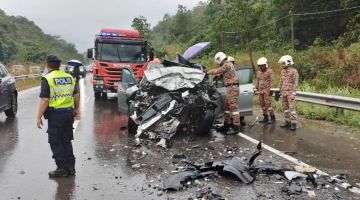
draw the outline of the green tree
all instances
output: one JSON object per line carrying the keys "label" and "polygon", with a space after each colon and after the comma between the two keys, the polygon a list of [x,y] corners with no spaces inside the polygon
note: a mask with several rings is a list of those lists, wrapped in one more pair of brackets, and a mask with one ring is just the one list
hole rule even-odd
{"label": "green tree", "polygon": [[150,26],[152,25],[146,21],[148,20],[143,16],[138,16],[140,17],[135,17],[132,22],[132,27],[140,32],[140,34],[142,34],[146,40],[150,40],[152,38]]}

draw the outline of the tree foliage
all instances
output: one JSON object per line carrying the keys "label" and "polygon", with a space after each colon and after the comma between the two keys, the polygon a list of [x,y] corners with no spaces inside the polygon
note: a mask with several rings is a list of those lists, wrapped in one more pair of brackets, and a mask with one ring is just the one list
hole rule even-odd
{"label": "tree foliage", "polygon": [[[201,2],[197,6],[190,10],[179,4],[177,13],[173,15],[166,14],[163,19],[153,28],[154,39],[154,43],[160,46],[166,44],[176,43],[182,46],[188,46],[203,40],[211,41],[213,50],[218,50],[223,48],[227,51],[243,50],[248,51],[273,49],[271,50],[288,49],[291,47],[291,32],[289,10],[296,14],[311,13],[359,6],[360,4],[357,0],[295,0],[291,1],[285,0],[209,0],[206,2]],[[292,16],[294,21],[295,44],[296,49],[305,49],[313,45],[326,45],[343,38],[345,45],[349,45],[349,41],[354,42],[359,40],[358,35],[359,19],[358,15],[359,9],[340,12],[334,12],[315,15]],[[228,32],[223,35],[222,32]]]}
{"label": "tree foliage", "polygon": [[146,40],[150,40],[152,38],[151,33],[151,27],[150,29],[151,24],[147,22],[147,19],[143,16],[138,16],[140,17],[135,17],[132,22],[132,28],[133,28],[139,31],[141,35],[143,35]]}
{"label": "tree foliage", "polygon": [[46,34],[33,22],[24,17],[18,16],[7,16],[4,11],[0,10],[0,62],[19,64],[43,64],[47,55],[52,54],[56,54],[63,60],[78,59],[82,60],[82,56],[77,51],[74,44],[68,43],[59,37]]}

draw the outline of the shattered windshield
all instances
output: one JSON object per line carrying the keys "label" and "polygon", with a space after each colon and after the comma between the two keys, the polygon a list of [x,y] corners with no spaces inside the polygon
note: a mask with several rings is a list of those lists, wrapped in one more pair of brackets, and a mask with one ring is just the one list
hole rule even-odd
{"label": "shattered windshield", "polygon": [[147,58],[146,56],[146,52],[142,45],[136,44],[115,44],[99,43],[98,46],[98,58],[100,61],[109,62],[132,62],[130,63],[137,62],[146,62]]}

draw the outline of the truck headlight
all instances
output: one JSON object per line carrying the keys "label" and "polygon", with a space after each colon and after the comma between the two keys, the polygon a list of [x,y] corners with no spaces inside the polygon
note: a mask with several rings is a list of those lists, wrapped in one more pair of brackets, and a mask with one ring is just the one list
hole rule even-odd
{"label": "truck headlight", "polygon": [[95,84],[98,85],[103,85],[104,83],[104,81],[102,80],[95,80]]}

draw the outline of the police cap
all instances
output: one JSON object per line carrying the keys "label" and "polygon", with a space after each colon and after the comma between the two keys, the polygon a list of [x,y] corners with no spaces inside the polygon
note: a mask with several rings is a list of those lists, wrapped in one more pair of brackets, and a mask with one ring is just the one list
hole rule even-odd
{"label": "police cap", "polygon": [[47,63],[61,63],[61,61],[57,56],[53,55],[49,55],[47,58]]}

